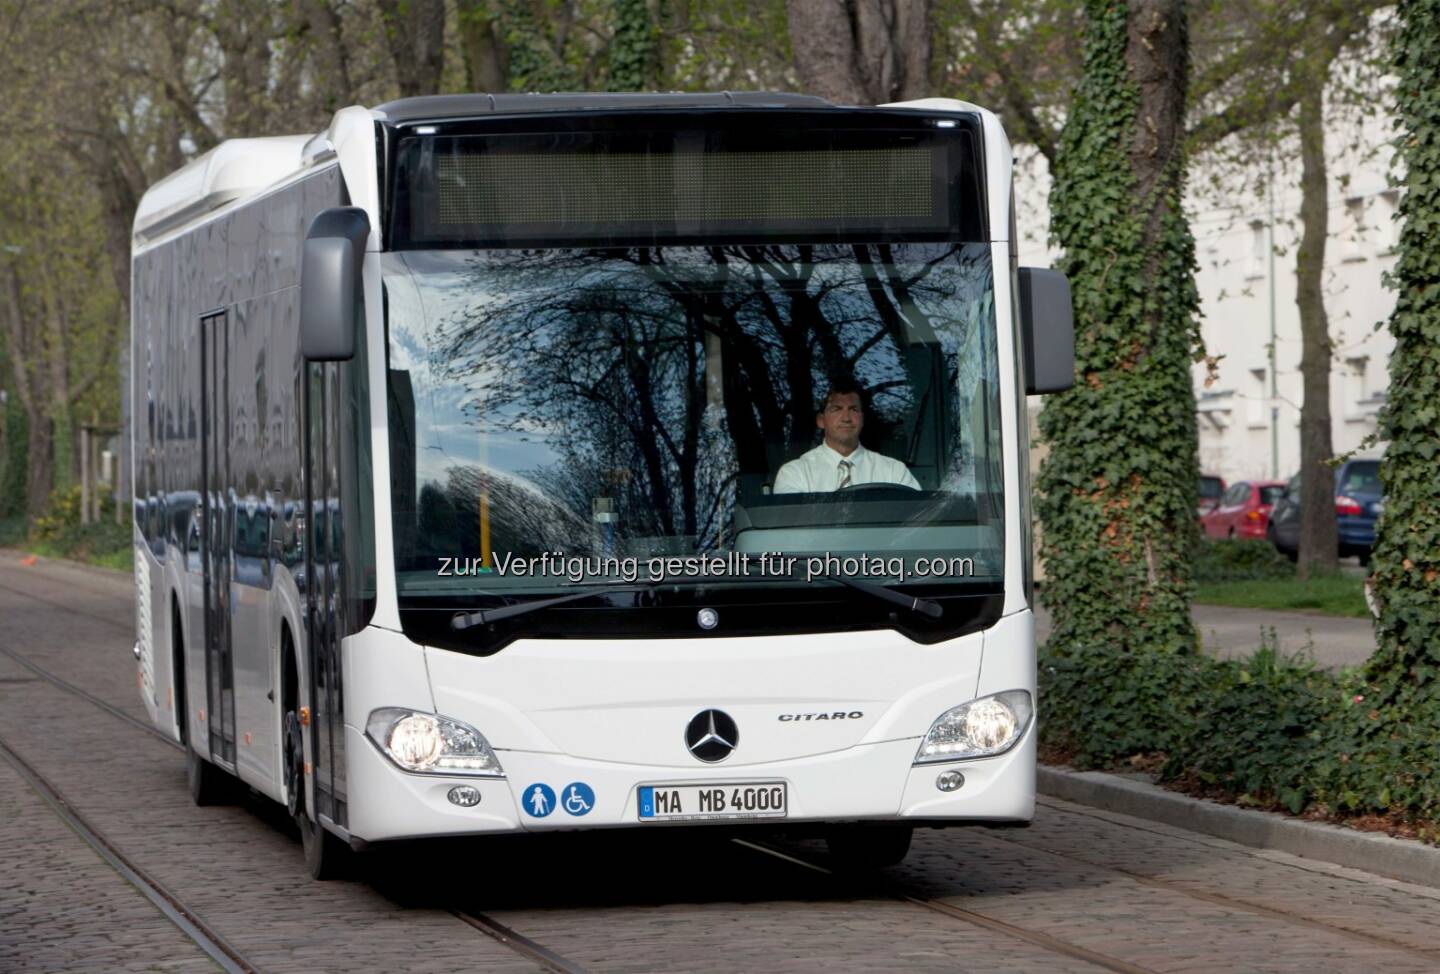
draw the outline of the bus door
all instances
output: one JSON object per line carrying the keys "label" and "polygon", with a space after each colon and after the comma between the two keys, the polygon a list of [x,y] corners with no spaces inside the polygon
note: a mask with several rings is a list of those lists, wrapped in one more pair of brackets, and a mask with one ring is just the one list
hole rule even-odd
{"label": "bus door", "polygon": [[234,771],[236,757],[234,694],[234,664],[232,652],[230,542],[233,512],[229,462],[230,420],[228,368],[229,333],[227,313],[219,311],[201,317],[201,448],[202,460],[201,565],[203,573],[203,619],[207,709],[204,717],[212,760]]}
{"label": "bus door", "polygon": [[305,603],[309,652],[311,724],[307,748],[313,770],[314,809],[340,826],[346,826],[343,705],[340,639],[343,632],[344,592],[341,575],[344,563],[341,499],[342,435],[343,412],[340,407],[341,365],[336,363],[307,364],[306,424],[306,491],[307,523]]}

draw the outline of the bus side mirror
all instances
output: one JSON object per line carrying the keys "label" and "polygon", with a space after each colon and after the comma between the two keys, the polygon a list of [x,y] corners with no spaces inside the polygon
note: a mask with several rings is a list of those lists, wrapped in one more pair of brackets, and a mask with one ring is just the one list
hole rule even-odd
{"label": "bus side mirror", "polygon": [[1064,391],[1072,386],[1075,378],[1073,310],[1069,282],[1062,273],[1049,269],[1022,267],[1018,269],[1019,306],[1024,355],[1026,394],[1035,394]]}
{"label": "bus side mirror", "polygon": [[304,243],[301,272],[300,344],[306,361],[348,361],[354,357],[359,313],[361,306],[361,268],[370,226],[365,210],[354,207],[336,207],[321,212],[312,223]]}

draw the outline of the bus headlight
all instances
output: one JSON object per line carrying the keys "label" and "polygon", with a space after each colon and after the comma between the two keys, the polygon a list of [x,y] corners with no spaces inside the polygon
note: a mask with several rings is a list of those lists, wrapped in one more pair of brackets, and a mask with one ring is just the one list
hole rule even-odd
{"label": "bus headlight", "polygon": [[923,740],[915,758],[915,764],[993,756],[1008,751],[1023,735],[1033,714],[1031,694],[1024,690],[1010,690],[973,700],[948,710],[935,721]]}
{"label": "bus headlight", "polygon": [[438,715],[398,708],[381,708],[372,712],[367,722],[367,734],[394,763],[405,771],[417,773],[503,777],[504,773],[498,760],[483,735],[466,724]]}

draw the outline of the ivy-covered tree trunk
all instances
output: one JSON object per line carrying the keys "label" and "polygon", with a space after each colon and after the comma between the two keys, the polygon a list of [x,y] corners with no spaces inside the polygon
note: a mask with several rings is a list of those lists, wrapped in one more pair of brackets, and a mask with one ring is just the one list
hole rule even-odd
{"label": "ivy-covered tree trunk", "polygon": [[575,71],[564,61],[565,40],[570,28],[569,11],[548,27],[559,36],[552,38],[542,24],[529,0],[501,0],[499,8],[504,29],[503,41],[508,52],[508,83],[512,91],[527,92],[550,92],[581,89]]}
{"label": "ivy-covered tree trunk", "polygon": [[609,71],[608,86],[611,91],[640,91],[652,89],[658,86],[660,64],[659,53],[659,33],[652,19],[647,0],[614,0],[615,33],[609,50]]}
{"label": "ivy-covered tree trunk", "polygon": [[1440,764],[1435,743],[1440,740],[1440,432],[1440,249],[1435,246],[1435,227],[1440,224],[1440,0],[1401,0],[1394,49],[1396,107],[1402,130],[1397,146],[1405,175],[1398,260],[1390,280],[1398,295],[1388,326],[1395,340],[1386,405],[1379,416],[1378,433],[1388,444],[1380,470],[1386,506],[1379,521],[1372,565],[1379,608],[1376,651],[1367,667],[1369,727],[1363,753],[1351,755],[1350,765],[1390,767],[1393,783],[1384,797],[1395,804],[1433,820],[1440,815]]}
{"label": "ivy-covered tree trunk", "polygon": [[1190,554],[1196,537],[1197,435],[1190,365],[1200,354],[1194,244],[1181,204],[1185,178],[1183,135],[1187,66],[1185,7],[1177,0],[1086,0],[1084,74],[1058,148],[1051,200],[1051,233],[1064,252],[1062,267],[1071,282],[1075,308],[1077,385],[1048,401],[1039,425],[1050,451],[1038,477],[1047,579],[1043,597],[1054,618],[1048,651],[1060,655],[1095,647],[1118,654],[1193,653],[1197,642],[1189,611],[1191,588]]}

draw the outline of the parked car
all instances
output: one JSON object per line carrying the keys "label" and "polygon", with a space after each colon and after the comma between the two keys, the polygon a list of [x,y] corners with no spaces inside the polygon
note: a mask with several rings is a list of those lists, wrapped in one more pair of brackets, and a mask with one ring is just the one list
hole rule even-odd
{"label": "parked car", "polygon": [[[1376,521],[1383,506],[1379,475],[1379,459],[1353,459],[1343,463],[1336,472],[1335,482],[1336,486],[1335,498],[1338,536],[1338,553],[1339,557],[1358,556],[1362,565],[1368,564],[1374,542]],[[1272,509],[1266,536],[1278,550],[1293,560],[1298,557],[1298,545],[1300,522],[1300,478],[1298,474],[1286,484],[1285,492]]]}
{"label": "parked car", "polygon": [[1201,516],[1216,508],[1226,489],[1226,482],[1219,476],[1201,474],[1199,481],[1197,514]]}
{"label": "parked car", "polygon": [[1219,504],[1201,519],[1202,530],[1208,538],[1239,538],[1262,539],[1266,537],[1266,531],[1273,504],[1285,491],[1285,483],[1277,481],[1241,481],[1229,486],[1219,500]]}

